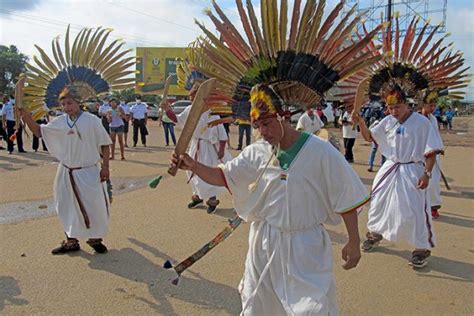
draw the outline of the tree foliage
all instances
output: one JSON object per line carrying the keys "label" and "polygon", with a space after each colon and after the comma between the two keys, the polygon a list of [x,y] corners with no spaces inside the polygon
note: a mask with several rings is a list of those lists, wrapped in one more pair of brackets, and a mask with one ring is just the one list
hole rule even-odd
{"label": "tree foliage", "polygon": [[28,57],[24,54],[20,53],[16,46],[12,45],[8,46],[0,45],[0,92],[5,92],[3,93],[9,94],[13,93],[15,83],[19,74],[25,71],[25,65],[28,61]]}
{"label": "tree foliage", "polygon": [[446,96],[444,96],[439,98],[438,97],[437,106],[440,108],[444,110],[448,109],[451,105],[451,99]]}

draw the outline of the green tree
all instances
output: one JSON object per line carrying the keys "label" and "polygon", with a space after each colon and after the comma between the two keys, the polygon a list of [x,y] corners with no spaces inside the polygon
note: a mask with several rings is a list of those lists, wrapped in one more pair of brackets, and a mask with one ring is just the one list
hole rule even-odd
{"label": "green tree", "polygon": [[451,105],[451,101],[447,96],[443,96],[443,97],[438,98],[437,106],[442,109],[445,110],[447,110]]}
{"label": "green tree", "polygon": [[118,90],[113,90],[112,92],[112,96],[119,99],[120,100],[124,100],[126,103],[134,101],[136,96],[134,88],[128,88],[130,89]]}
{"label": "green tree", "polygon": [[28,57],[24,54],[20,53],[16,46],[12,45],[8,46],[0,45],[0,92],[3,92],[9,94],[13,93],[15,83],[19,74],[25,71],[25,65],[28,61]]}

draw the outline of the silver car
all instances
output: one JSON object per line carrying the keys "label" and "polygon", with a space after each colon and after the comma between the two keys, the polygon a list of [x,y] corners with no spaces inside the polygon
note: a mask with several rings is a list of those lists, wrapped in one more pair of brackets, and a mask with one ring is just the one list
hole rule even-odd
{"label": "silver car", "polygon": [[175,102],[171,104],[171,106],[175,114],[179,114],[184,111],[185,108],[192,104],[192,102],[188,100],[178,100],[180,101],[175,101]]}

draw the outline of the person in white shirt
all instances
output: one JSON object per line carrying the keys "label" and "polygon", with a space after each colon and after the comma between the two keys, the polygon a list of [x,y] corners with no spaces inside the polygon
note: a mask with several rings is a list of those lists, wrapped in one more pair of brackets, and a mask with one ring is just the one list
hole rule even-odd
{"label": "person in white shirt", "polygon": [[340,120],[340,124],[342,125],[343,138],[345,151],[345,155],[346,160],[350,163],[354,163],[353,149],[355,142],[355,140],[358,134],[357,130],[353,130],[352,117],[350,112],[346,110]]}
{"label": "person in white shirt", "polygon": [[136,98],[136,102],[130,109],[131,116],[133,127],[133,147],[136,147],[138,140],[138,134],[140,131],[141,141],[143,146],[146,147],[146,137],[148,133],[146,128],[147,120],[147,107],[146,103],[142,102],[141,97],[139,94]]}
{"label": "person in white shirt", "polygon": [[7,132],[7,147],[9,154],[12,154],[14,147],[14,140],[16,137],[16,142],[19,153],[27,153],[23,148],[22,131],[23,131],[22,124],[19,124],[19,128],[15,131],[15,108],[14,110],[15,101],[14,97],[10,95],[10,98],[6,97],[4,99],[5,104],[2,109],[2,121],[3,127]]}
{"label": "person in white shirt", "polygon": [[440,183],[441,177],[441,155],[444,155],[444,145],[439,131],[439,127],[436,119],[432,113],[435,111],[436,104],[426,96],[425,101],[421,110],[421,114],[425,116],[429,120],[434,131],[435,136],[440,144],[440,152],[436,154],[436,160],[434,166],[432,170],[432,177],[428,186],[428,190],[430,197],[432,219],[438,219],[440,215],[439,210],[442,202],[441,193]]}
{"label": "person in white shirt", "polygon": [[[210,166],[216,166],[221,163],[225,163],[233,158],[226,148],[228,137],[222,124],[208,128],[209,123],[219,119],[219,116],[211,114],[211,110],[207,109],[200,117],[192,137],[187,153],[196,160]],[[206,203],[208,206],[207,213],[211,214],[215,212],[218,204],[220,203],[217,198],[218,194],[224,192],[225,188],[208,184],[192,172],[188,171],[187,174],[192,187],[193,194],[187,208],[194,208],[203,202],[207,199]],[[178,128],[183,128],[187,120],[192,107],[188,106],[184,111],[176,116],[168,103],[164,103],[166,113],[170,120],[176,123]],[[193,101],[201,82],[195,82],[189,93],[190,100]]]}
{"label": "person in white shirt", "polygon": [[299,119],[296,128],[299,131],[304,131],[313,134],[321,129],[324,125],[319,116],[315,113],[314,109],[308,109]]}
{"label": "person in white shirt", "polygon": [[381,122],[369,130],[358,113],[353,113],[353,119],[360,127],[362,135],[366,141],[375,141],[378,145],[381,152],[387,159],[375,177],[372,189],[370,206],[367,225],[368,229],[367,238],[362,245],[362,249],[366,252],[370,252],[384,239],[393,242],[403,240],[415,247],[409,264],[416,268],[425,266],[435,244],[435,236],[433,230],[432,219],[429,210],[430,204],[428,188],[436,156],[441,151],[442,146],[434,130],[427,119],[420,114],[412,112],[408,105],[406,95],[398,85],[389,91],[385,99],[390,115],[386,116]]}
{"label": "person in white shirt", "polygon": [[341,115],[341,111],[338,105],[335,104],[333,105],[334,109],[334,126],[337,128],[339,128],[339,120]]}
{"label": "person in white shirt", "polygon": [[[250,228],[247,258],[243,277],[239,287],[242,301],[242,315],[339,315],[336,296],[331,240],[326,230],[327,225],[335,225],[344,220],[349,237],[342,251],[343,268],[347,270],[356,267],[360,258],[357,211],[369,198],[367,190],[355,172],[339,153],[328,143],[313,135],[297,131],[285,120],[280,98],[265,86],[251,89],[252,110],[252,123],[257,126],[262,138],[249,145],[235,158],[216,167],[203,164],[186,155],[182,156],[180,168],[189,170],[209,183],[228,188],[232,194],[234,209],[241,218],[249,223]],[[266,94],[260,99],[253,96],[262,91]],[[176,154],[172,159],[172,164],[177,165]],[[271,106],[266,103],[270,98]],[[256,103],[260,106],[256,112]]]}
{"label": "person in white shirt", "polygon": [[69,85],[60,93],[59,100],[66,114],[60,116],[52,120],[47,125],[40,125],[35,122],[27,110],[21,109],[21,113],[25,121],[36,136],[43,138],[51,155],[59,161],[58,168],[54,184],[54,195],[56,210],[61,221],[67,238],[59,247],[52,250],[52,255],[57,255],[80,250],[79,238],[86,238],[89,245],[98,253],[107,253],[107,247],[101,242],[108,230],[109,220],[109,200],[105,184],[110,175],[109,168],[109,160],[111,139],[103,128],[99,119],[94,115],[81,110],[82,100],[75,85]]}
{"label": "person in white shirt", "polygon": [[107,132],[108,133],[110,134],[110,130],[109,123],[107,116],[107,114],[110,110],[111,108],[107,101],[103,101],[105,102],[99,107],[98,113],[101,118],[102,122],[102,124]]}
{"label": "person in white shirt", "polygon": [[7,141],[7,133],[5,129],[4,128],[2,111],[4,104],[4,95],[1,95],[0,98],[0,150],[6,149],[1,145],[3,145],[3,141]]}
{"label": "person in white shirt", "polygon": [[130,106],[127,104],[126,104],[125,100],[121,100],[120,108],[122,108],[125,114],[126,115],[122,118],[124,122],[124,144],[127,149],[128,147],[128,141],[127,143],[129,129],[130,113]]}

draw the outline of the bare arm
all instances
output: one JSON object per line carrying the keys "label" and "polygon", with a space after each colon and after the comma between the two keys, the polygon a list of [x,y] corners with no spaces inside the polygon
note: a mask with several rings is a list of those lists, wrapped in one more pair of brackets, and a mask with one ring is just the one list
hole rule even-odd
{"label": "bare arm", "polygon": [[356,93],[355,97],[354,106],[353,110],[351,114],[352,122],[354,124],[358,124],[362,135],[364,139],[368,142],[372,142],[373,140],[370,132],[365,124],[364,120],[360,118],[360,113],[359,115],[360,110],[366,99],[366,91],[368,90],[370,79],[366,78],[359,83]]}
{"label": "bare arm", "polygon": [[[419,179],[417,184],[417,188],[420,189],[424,189],[428,187],[430,178],[428,176],[425,172]],[[426,158],[425,163],[425,171],[427,172],[431,172],[434,166],[436,159],[436,155],[434,154]]]}
{"label": "bare arm", "polygon": [[359,126],[361,135],[362,135],[364,139],[368,142],[372,142],[373,140],[370,130],[367,127],[363,119],[361,119],[359,114],[354,112],[353,114],[352,112],[352,121]]}
{"label": "bare arm", "polygon": [[[208,183],[212,185],[219,186],[226,186],[226,182],[221,169],[217,167],[210,167],[203,164],[194,160],[189,156],[189,155],[185,154],[180,156],[179,162],[179,168],[185,170],[189,170],[198,176],[203,180]],[[178,164],[178,157],[174,153],[171,160],[171,166],[174,167]]]}
{"label": "bare arm", "polygon": [[429,172],[431,172],[433,168],[436,161],[436,155],[432,155],[428,157],[427,156],[425,163],[425,170]]}
{"label": "bare arm", "polygon": [[360,239],[358,227],[358,222],[357,211],[353,210],[342,214],[342,217],[347,230],[349,239],[348,241],[342,250],[342,258],[346,263],[342,265],[344,269],[348,270],[356,267],[361,257],[360,248],[359,249]]}
{"label": "bare arm", "polygon": [[19,110],[23,120],[29,128],[34,134],[36,136],[39,138],[42,136],[41,132],[41,128],[39,124],[34,121],[30,113],[26,110],[22,108],[19,108]]}

